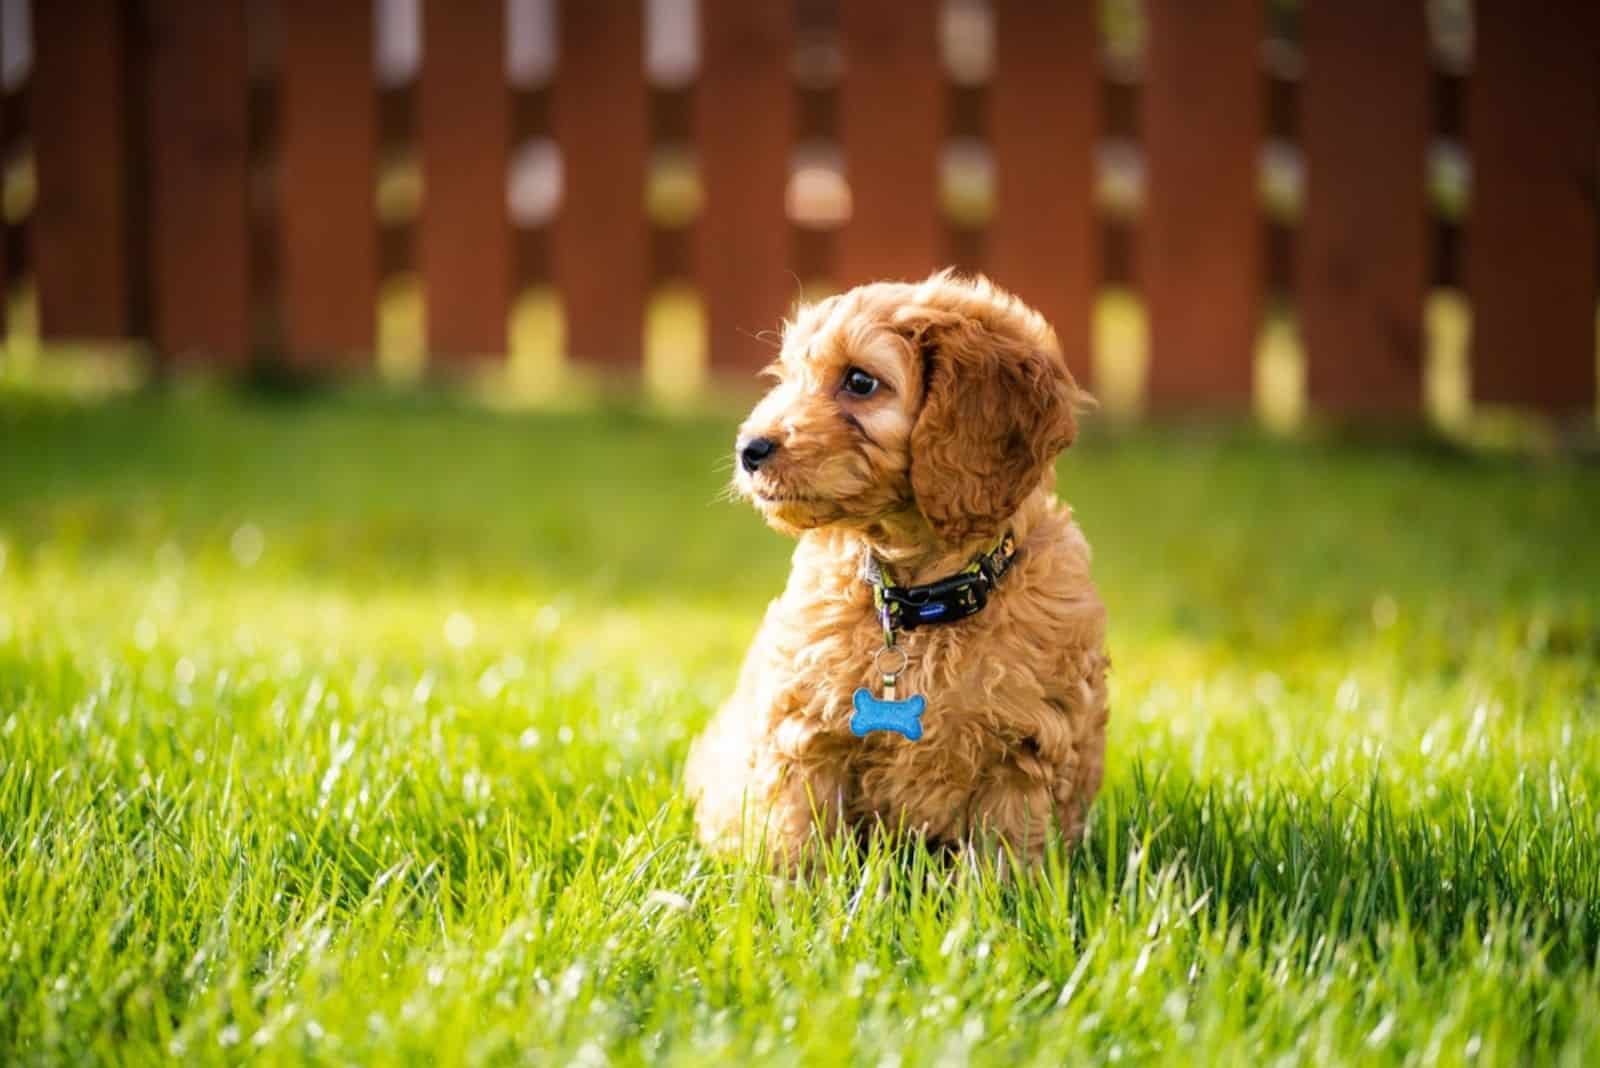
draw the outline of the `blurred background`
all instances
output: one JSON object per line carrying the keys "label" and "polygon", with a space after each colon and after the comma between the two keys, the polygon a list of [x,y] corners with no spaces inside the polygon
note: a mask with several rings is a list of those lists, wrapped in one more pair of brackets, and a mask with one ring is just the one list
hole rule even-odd
{"label": "blurred background", "polygon": [[1600,16],[1587,0],[1515,3],[1260,0],[1047,2],[1026,0],[2,0],[4,377],[125,382],[192,372],[468,382],[499,403],[567,399],[618,384],[676,403],[752,378],[792,302],[879,277],[915,277],[947,263],[988,272],[1050,316],[1075,367],[1112,414],[1247,412],[1278,428],[1320,415],[1465,428],[1507,418],[1592,428],[1596,407],[1596,168],[1600,107]]}

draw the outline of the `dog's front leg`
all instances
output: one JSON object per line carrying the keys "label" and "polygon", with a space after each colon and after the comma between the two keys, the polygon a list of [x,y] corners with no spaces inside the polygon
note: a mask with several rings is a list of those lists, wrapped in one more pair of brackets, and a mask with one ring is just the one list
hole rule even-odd
{"label": "dog's front leg", "polygon": [[823,767],[778,758],[773,773],[773,785],[766,804],[751,814],[753,818],[747,826],[747,842],[757,847],[775,870],[796,873],[816,862],[818,852],[840,830],[845,804],[843,780],[835,773]]}
{"label": "dog's front leg", "polygon": [[711,848],[763,859],[779,870],[795,871],[803,867],[816,844],[838,830],[845,810],[844,780],[827,761],[810,752],[809,735],[796,721],[765,732],[741,704],[730,700],[692,747],[686,771],[687,790],[696,801],[696,820],[700,838]]}
{"label": "dog's front leg", "polygon": [[[1060,731],[1053,740],[1062,747],[1044,746],[1030,740],[993,766],[983,786],[975,792],[963,848],[996,857],[1008,853],[1027,866],[1042,860],[1051,838],[1057,835],[1069,846],[1082,836],[1089,793],[1081,787],[1085,777],[1083,754],[1065,743],[1070,736]],[[1099,749],[1093,749],[1095,786],[1098,787]]]}

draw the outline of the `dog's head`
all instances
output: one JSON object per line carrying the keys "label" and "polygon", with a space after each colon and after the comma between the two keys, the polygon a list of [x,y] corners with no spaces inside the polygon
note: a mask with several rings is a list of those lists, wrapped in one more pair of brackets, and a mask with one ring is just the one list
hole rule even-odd
{"label": "dog's head", "polygon": [[876,282],[801,309],[786,331],[780,357],[769,371],[778,381],[740,428],[735,453],[735,485],[776,528],[790,534],[836,523],[870,530],[874,525],[915,523],[943,545],[956,546],[997,535],[1076,433],[1075,410],[1085,398],[1068,370],[1053,332],[1038,313],[981,278],[970,281],[944,271],[919,284]]}

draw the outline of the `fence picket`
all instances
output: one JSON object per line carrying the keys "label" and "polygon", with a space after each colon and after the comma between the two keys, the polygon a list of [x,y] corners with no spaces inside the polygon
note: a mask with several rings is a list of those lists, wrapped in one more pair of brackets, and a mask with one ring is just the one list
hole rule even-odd
{"label": "fence picket", "polygon": [[939,46],[937,0],[851,0],[840,5],[844,61],[838,113],[846,173],[851,192],[852,214],[839,239],[837,281],[842,287],[885,278],[916,279],[941,265],[944,230],[938,206],[939,150],[944,130],[944,78]]}
{"label": "fence picket", "polygon": [[1000,0],[995,4],[996,62],[990,93],[989,131],[996,159],[996,206],[989,233],[988,266],[996,281],[1035,305],[1054,326],[1069,364],[1081,382],[1089,379],[1090,312],[1097,275],[1097,239],[1093,200],[1093,171],[1099,79],[1094,12],[1088,4],[1043,5],[1026,0]]}
{"label": "fence picket", "polygon": [[775,328],[793,297],[789,224],[785,215],[785,192],[797,105],[788,63],[794,35],[792,5],[782,0],[703,0],[704,56],[696,100],[696,131],[705,195],[698,226],[697,273],[706,308],[709,356],[712,367],[735,369],[759,366],[772,356],[772,348],[752,335]]}
{"label": "fence picket", "polygon": [[1307,4],[1303,18],[1305,73],[1303,78],[1301,135],[1307,176],[1297,281],[1297,312],[1307,352],[1309,395],[1314,406],[1345,413],[1412,414],[1420,407],[1422,384],[1422,314],[1428,266],[1425,173],[1429,119],[1427,30],[1422,5],[1378,0]]}
{"label": "fence picket", "polygon": [[153,337],[159,354],[177,363],[203,362],[237,366],[247,360],[250,343],[250,278],[247,54],[243,0],[150,0],[148,33],[149,235]]}
{"label": "fence picket", "polygon": [[373,64],[373,12],[370,0],[285,0],[281,7],[283,49],[281,68],[282,133],[279,161],[281,271],[286,341],[291,358],[302,365],[355,367],[367,363],[374,345],[378,260],[377,225],[374,200],[377,129],[377,95]]}
{"label": "fence picket", "polygon": [[[0,363],[5,361],[5,348],[9,338],[9,310],[13,269],[10,264],[12,236],[11,228],[4,206],[0,204]],[[5,172],[9,168],[13,145],[15,119],[12,100],[6,86],[0,82],[0,182],[4,181]],[[0,50],[4,41],[0,40]]]}
{"label": "fence picket", "polygon": [[1150,346],[1149,394],[1153,406],[1171,409],[1179,404],[1238,409],[1248,405],[1253,385],[1253,351],[1259,318],[1263,229],[1257,184],[1264,78],[1258,61],[1264,23],[1262,0],[1222,0],[1202,4],[1184,0],[1152,0],[1147,6],[1146,80],[1141,102],[1146,181],[1144,211],[1140,223],[1139,271],[1147,304]]}
{"label": "fence picket", "polygon": [[418,228],[418,252],[425,293],[429,355],[456,364],[506,352],[512,269],[512,236],[507,203],[508,152],[511,118],[511,93],[505,73],[505,0],[453,0],[423,3],[423,54],[418,96],[418,122],[424,192]]}
{"label": "fence picket", "polygon": [[35,3],[33,9],[34,60],[28,97],[38,186],[37,204],[31,227],[32,257],[39,295],[40,332],[45,339],[119,340],[129,335],[135,325],[131,317],[129,158],[124,136],[126,36],[118,0],[81,0],[75,3]]}
{"label": "fence picket", "polygon": [[1589,0],[1547,0],[1541,3],[1490,3],[1477,5],[1476,62],[1468,85],[1467,128],[1473,165],[1473,187],[1466,228],[1466,277],[1473,318],[1470,360],[1476,401],[1529,406],[1552,412],[1592,411],[1595,404],[1596,218],[1596,132],[1600,127],[1600,68],[1595,43],[1600,37],[1600,13]]}
{"label": "fence picket", "polygon": [[578,360],[636,367],[642,354],[643,317],[650,249],[644,210],[648,139],[648,97],[643,68],[643,27],[640,0],[619,0],[604,4],[565,4],[560,11],[560,54],[553,96],[553,127],[563,155],[565,175],[563,201],[553,227],[553,272],[564,303],[568,353]]}

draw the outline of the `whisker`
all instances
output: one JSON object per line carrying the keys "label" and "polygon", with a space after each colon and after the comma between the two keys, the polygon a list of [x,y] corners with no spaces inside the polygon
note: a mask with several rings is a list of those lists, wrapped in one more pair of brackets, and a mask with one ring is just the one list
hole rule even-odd
{"label": "whisker", "polygon": [[[764,344],[775,350],[781,350],[781,337],[773,330],[763,330],[753,332],[740,327],[739,333],[751,340]],[[774,335],[769,337],[764,335]]]}

